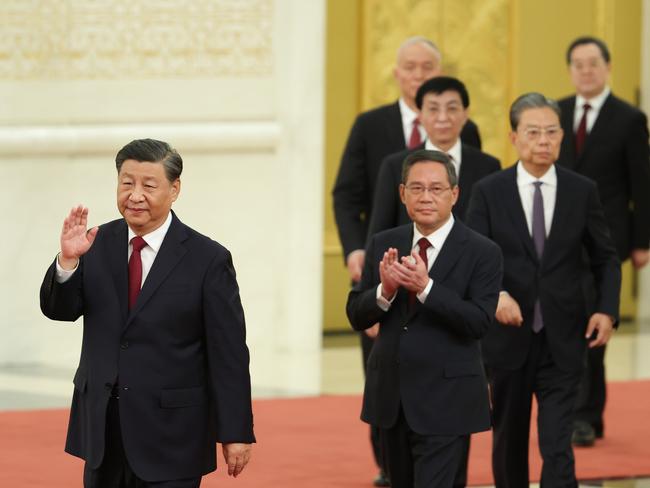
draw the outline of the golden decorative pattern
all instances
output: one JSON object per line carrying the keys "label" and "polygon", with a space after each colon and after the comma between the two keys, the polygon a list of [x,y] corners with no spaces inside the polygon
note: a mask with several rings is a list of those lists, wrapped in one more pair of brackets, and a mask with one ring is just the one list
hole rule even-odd
{"label": "golden decorative pattern", "polygon": [[273,66],[273,0],[95,0],[3,0],[0,4],[0,77],[5,80],[108,79],[141,79],[156,78],[259,76],[271,75]]}
{"label": "golden decorative pattern", "polygon": [[472,118],[479,126],[486,150],[498,157],[504,157],[507,151],[507,109],[510,102],[510,54],[509,47],[511,6],[509,0],[396,0],[389,2],[378,0],[364,0],[363,20],[361,86],[363,110],[397,99],[398,92],[392,73],[398,46],[408,37],[415,35],[423,35],[436,43],[443,53],[443,69],[446,74],[457,77],[465,83],[470,93]]}

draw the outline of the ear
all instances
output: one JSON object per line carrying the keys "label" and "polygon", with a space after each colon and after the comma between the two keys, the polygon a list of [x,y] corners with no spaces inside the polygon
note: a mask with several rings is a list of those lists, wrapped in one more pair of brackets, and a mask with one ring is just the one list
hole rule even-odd
{"label": "ear", "polygon": [[511,142],[512,143],[514,147],[516,142],[517,136],[517,135],[516,131],[512,131],[509,133],[509,137]]}
{"label": "ear", "polygon": [[181,182],[179,178],[178,178],[172,183],[171,188],[172,198],[172,202],[175,202],[179,195],[181,187]]}
{"label": "ear", "polygon": [[460,189],[458,185],[457,185],[451,189],[452,197],[452,206],[455,205],[459,197],[460,191]]}

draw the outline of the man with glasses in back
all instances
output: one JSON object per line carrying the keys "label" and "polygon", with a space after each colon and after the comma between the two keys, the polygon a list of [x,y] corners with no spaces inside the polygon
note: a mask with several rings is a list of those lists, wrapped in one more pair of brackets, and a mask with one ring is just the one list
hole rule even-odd
{"label": "man with glasses in back", "polygon": [[[577,487],[571,437],[573,410],[583,367],[584,348],[602,346],[607,342],[618,319],[620,280],[620,264],[611,240],[595,183],[580,175],[555,165],[563,135],[558,104],[539,93],[528,93],[520,97],[512,104],[510,112],[511,140],[519,156],[519,162],[506,170],[486,177],[474,186],[466,219],[468,225],[491,239],[501,247],[504,255],[504,275],[494,323],[482,341],[483,358],[487,366],[491,387],[493,414],[493,472],[497,488],[529,486],[528,454],[532,396],[537,398],[539,447],[543,460],[541,487]],[[595,309],[588,306],[582,283],[585,267],[585,250],[598,293]]]}
{"label": "man with glasses in back", "polygon": [[[610,53],[604,41],[593,37],[580,37],[572,42],[566,53],[566,60],[572,82],[577,94],[558,101],[562,112],[561,123],[565,133],[558,163],[592,179],[597,183],[609,229],[621,261],[629,258],[637,270],[648,264],[650,240],[650,157],[647,118],[644,113],[614,95],[608,86],[610,67]],[[604,434],[603,416],[606,399],[606,387],[604,361],[605,346],[588,350],[586,367],[576,408],[573,444],[581,446],[590,446]],[[594,289],[590,279],[585,284],[587,289]]]}
{"label": "man with glasses in back", "polygon": [[393,488],[451,488],[461,459],[464,438],[471,433],[490,429],[490,420],[487,385],[478,342],[488,328],[495,312],[502,275],[502,257],[498,247],[454,218],[451,211],[459,193],[455,169],[448,156],[442,152],[421,150],[409,155],[404,161],[400,194],[413,222],[372,236],[366,249],[366,259],[361,281],[349,294],[346,312],[353,328],[361,331],[380,323],[379,333],[369,359],[361,417],[364,421],[380,428],[388,471]]}

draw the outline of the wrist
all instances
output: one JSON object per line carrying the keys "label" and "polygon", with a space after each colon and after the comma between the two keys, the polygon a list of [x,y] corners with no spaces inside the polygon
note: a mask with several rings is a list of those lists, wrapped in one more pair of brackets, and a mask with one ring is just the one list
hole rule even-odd
{"label": "wrist", "polygon": [[61,251],[57,256],[57,260],[60,267],[65,270],[68,271],[74,270],[77,267],[79,259],[76,257],[68,258],[63,256]]}

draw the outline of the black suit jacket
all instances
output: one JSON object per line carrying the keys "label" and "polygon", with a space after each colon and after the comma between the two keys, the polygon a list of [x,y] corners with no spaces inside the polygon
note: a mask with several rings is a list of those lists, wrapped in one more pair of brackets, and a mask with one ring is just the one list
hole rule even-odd
{"label": "black suit jacket", "polygon": [[575,95],[558,101],[562,111],[561,122],[564,132],[560,156],[558,163],[592,179],[597,183],[606,218],[621,261],[628,257],[632,249],[639,248],[648,249],[650,242],[650,153],[648,143],[648,128],[645,114],[622,100],[610,94],[605,101],[591,131],[587,136],[582,154],[577,156],[575,150],[575,140],[573,126],[575,103]]}
{"label": "black suit jacket", "polygon": [[[365,247],[375,191],[375,185],[381,162],[385,156],[406,149],[399,103],[395,102],[360,114],[352,126],[342,157],[336,181],[332,192],[335,218],[345,258],[352,251]],[[461,132],[461,140],[480,149],[481,145],[478,127],[469,119]]]}
{"label": "black suit jacket", "polygon": [[69,280],[59,285],[55,279],[55,262],[48,269],[41,288],[40,298],[42,313],[54,320],[73,321],[83,315],[83,338],[80,362],[74,378],[74,390],[66,446],[67,452],[86,460],[90,467],[97,468],[103,460],[107,405],[113,384],[119,380],[120,394],[119,404],[124,446],[132,469],[143,480],[154,481],[196,477],[216,469],[216,442],[254,442],[249,371],[249,354],[245,341],[245,323],[230,253],[224,247],[184,225],[175,215],[133,309],[129,312],[127,307],[128,265],[127,223],[122,219],[102,225],[91,248],[80,260],[79,267]]}
{"label": "black suit jacket", "polygon": [[410,311],[408,292],[400,288],[389,310],[385,312],[376,304],[376,288],[380,282],[378,265],[388,247],[397,247],[400,256],[410,254],[413,236],[413,224],[404,225],[372,236],[368,245],[362,279],[348,295],[347,314],[354,330],[364,330],[379,321],[380,331],[369,358],[363,404],[362,419],[372,425],[387,429],[395,424],[401,403],[408,425],[422,435],[461,435],[489,429],[490,423],[487,386],[481,359],[479,340],[487,330],[494,316],[502,274],[502,257],[496,245],[456,221],[429,273],[434,283],[424,304],[417,301]]}
{"label": "black suit jacket", "polygon": [[620,264],[607,227],[596,186],[592,181],[561,167],[557,167],[557,192],[552,224],[546,242],[542,259],[538,259],[532,238],[529,232],[517,185],[516,164],[510,168],[485,178],[475,185],[466,219],[467,224],[500,245],[504,258],[504,273],[502,289],[508,292],[519,304],[524,320],[522,327],[506,326],[495,321],[483,341],[483,353],[486,364],[507,369],[516,369],[522,366],[527,356],[533,332],[531,327],[535,302],[539,298],[549,348],[557,366],[568,371],[576,371],[581,368],[586,340],[584,336],[589,317],[593,311],[589,309],[582,285],[584,274],[589,271],[585,268],[584,249],[588,255],[588,262],[595,277],[598,294],[595,311],[618,317],[620,282]]}
{"label": "black suit jacket", "polygon": [[[402,180],[402,163],[411,150],[405,150],[386,157],[382,163],[377,182],[372,214],[369,227],[369,236],[387,229],[411,222],[405,207],[401,201],[399,191],[399,186]],[[501,169],[499,160],[475,148],[462,143],[461,152],[461,166],[458,180],[460,190],[459,197],[453,209],[454,216],[464,221],[467,206],[473,185],[482,178]],[[413,150],[424,149],[425,143]]]}

